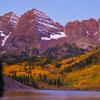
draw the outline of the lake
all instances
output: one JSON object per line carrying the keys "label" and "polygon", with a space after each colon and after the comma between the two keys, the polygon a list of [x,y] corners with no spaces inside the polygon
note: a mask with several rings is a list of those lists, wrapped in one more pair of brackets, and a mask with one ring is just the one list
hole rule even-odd
{"label": "lake", "polygon": [[57,90],[27,90],[29,91],[24,90],[22,91],[5,91],[3,96],[4,97],[0,98],[0,100],[100,100],[100,92],[88,91],[71,91]]}

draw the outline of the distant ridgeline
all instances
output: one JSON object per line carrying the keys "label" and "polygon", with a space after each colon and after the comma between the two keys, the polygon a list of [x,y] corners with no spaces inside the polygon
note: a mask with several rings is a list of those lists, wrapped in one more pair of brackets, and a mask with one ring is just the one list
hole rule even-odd
{"label": "distant ridgeline", "polygon": [[84,49],[78,48],[74,45],[68,45],[66,44],[62,46],[56,46],[52,48],[47,49],[45,52],[40,55],[35,55],[31,57],[21,55],[20,57],[16,56],[6,55],[3,56],[4,61],[3,66],[3,74],[24,84],[35,88],[44,89],[71,89],[90,90],[100,90],[100,46],[99,46],[94,49],[90,51],[88,51]]}

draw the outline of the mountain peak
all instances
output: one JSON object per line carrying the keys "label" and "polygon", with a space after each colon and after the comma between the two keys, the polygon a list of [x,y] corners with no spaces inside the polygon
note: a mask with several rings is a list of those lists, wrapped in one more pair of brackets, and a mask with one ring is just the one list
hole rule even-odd
{"label": "mountain peak", "polygon": [[[17,17],[13,12],[9,12],[5,14],[6,15],[0,17],[0,43],[1,45],[6,38],[6,41],[4,47],[3,45],[4,51],[15,52],[19,53],[25,52],[31,55],[33,53],[33,49],[36,48],[40,50],[40,52],[42,52],[49,48],[54,46],[58,44],[59,45],[63,45],[64,43],[73,44],[73,43],[77,46],[83,48],[94,47],[98,45],[100,45],[100,19],[98,20],[91,18],[87,20],[77,21],[79,20],[68,22],[64,28],[60,23],[54,21],[48,16],[44,13],[40,11],[35,9],[31,9],[22,15],[23,16]],[[11,33],[13,34],[10,34]],[[2,47],[1,48],[2,50]]]}
{"label": "mountain peak", "polygon": [[17,17],[15,13],[13,12],[9,12],[5,14],[4,13],[4,17],[9,17],[14,16],[12,17]]}
{"label": "mountain peak", "polygon": [[34,8],[28,11],[29,12],[33,12],[35,14],[42,14],[47,15],[41,11],[38,10]]}
{"label": "mountain peak", "polygon": [[5,14],[4,13],[3,20],[7,21],[7,23],[11,23],[15,25],[12,25],[15,27],[17,24],[19,18],[20,17],[16,16],[16,14],[12,12],[9,12]]}

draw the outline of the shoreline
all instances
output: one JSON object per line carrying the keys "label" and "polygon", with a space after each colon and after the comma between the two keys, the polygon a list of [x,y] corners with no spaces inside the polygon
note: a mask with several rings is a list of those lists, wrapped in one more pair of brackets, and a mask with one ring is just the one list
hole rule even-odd
{"label": "shoreline", "polygon": [[100,92],[96,91],[76,91],[68,90],[70,91],[62,90],[8,90],[4,91],[4,93],[2,97],[17,97],[15,96],[20,97],[25,97],[34,96],[32,97],[45,96],[43,97],[48,96],[52,97],[55,96],[60,97],[73,98],[73,97],[78,98],[100,98]]}

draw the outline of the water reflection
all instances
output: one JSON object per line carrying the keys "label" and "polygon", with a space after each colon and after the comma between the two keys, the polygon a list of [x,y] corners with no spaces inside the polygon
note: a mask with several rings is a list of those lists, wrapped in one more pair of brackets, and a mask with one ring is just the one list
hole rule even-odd
{"label": "water reflection", "polygon": [[85,97],[81,98],[77,97],[73,98],[69,97],[71,98],[64,97],[60,97],[52,96],[37,96],[39,97],[35,96],[26,96],[28,97],[24,96],[26,97],[6,97],[2,99],[0,99],[1,100],[100,100],[100,98],[83,98]]}
{"label": "water reflection", "polygon": [[34,91],[25,91],[27,92],[23,91],[9,91],[4,93],[4,97],[1,99],[0,100],[100,100],[100,92],[94,92],[80,91],[61,91],[47,90],[39,90],[41,91],[37,90],[32,90]]}

